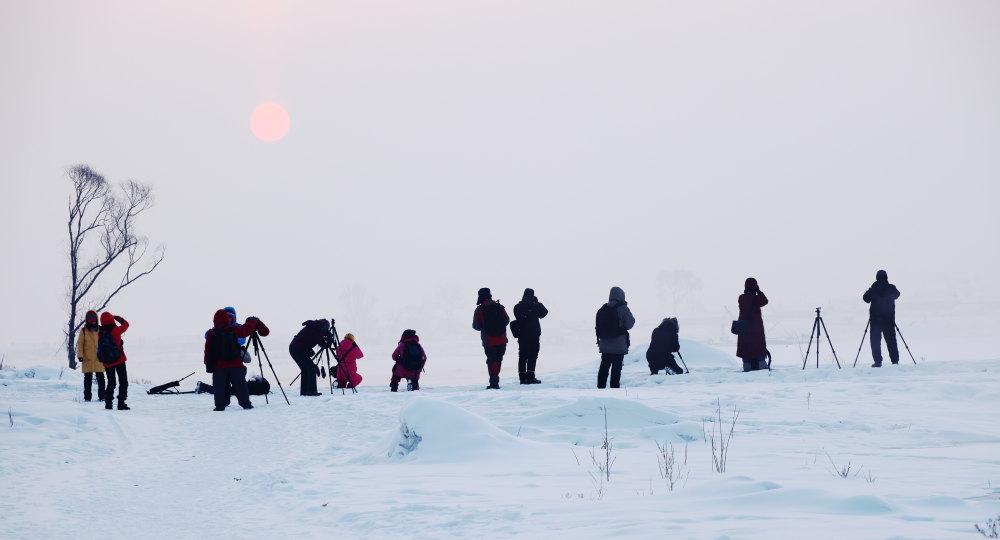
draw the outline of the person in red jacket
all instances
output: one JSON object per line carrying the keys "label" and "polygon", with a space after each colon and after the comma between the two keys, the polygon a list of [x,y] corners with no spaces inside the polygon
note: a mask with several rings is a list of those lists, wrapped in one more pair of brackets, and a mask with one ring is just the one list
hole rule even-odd
{"label": "person in red jacket", "polygon": [[[128,379],[126,365],[127,358],[123,348],[123,341],[121,335],[129,329],[129,324],[123,317],[113,315],[108,312],[103,312],[100,317],[100,325],[98,340],[98,358],[104,365],[107,378],[107,386],[104,393],[105,401],[105,409],[112,409],[113,395],[117,384],[119,386],[117,410],[130,410],[126,403],[128,387]],[[107,335],[111,338],[108,342]]]}
{"label": "person in red jacket", "polygon": [[506,328],[510,321],[509,315],[500,303],[493,301],[490,288],[481,288],[478,292],[477,307],[474,312],[473,329],[480,331],[482,343],[486,357],[489,379],[488,389],[499,389],[499,376],[507,342]]}
{"label": "person in red jacket", "polygon": [[408,390],[419,390],[419,380],[420,374],[427,359],[425,351],[419,343],[419,337],[414,330],[408,329],[403,332],[400,340],[391,357],[395,361],[390,382],[390,392],[397,392],[399,383],[402,378],[409,379]]}
{"label": "person in red jacket", "polygon": [[751,328],[749,333],[738,336],[737,351],[736,355],[742,359],[744,371],[768,369],[767,358],[768,352],[766,346],[765,328],[762,320],[761,307],[768,305],[768,299],[760,289],[755,278],[746,278],[744,293],[738,297],[739,320],[749,320]]}
{"label": "person in red jacket", "polygon": [[[242,326],[236,326],[225,309],[218,309],[213,318],[214,327],[206,333],[204,360],[206,371],[213,374],[213,387],[222,389],[231,386],[239,404],[245,409],[252,409],[246,379],[246,369],[243,358],[243,351],[237,339],[248,337],[255,332],[263,336],[269,335],[269,330],[265,324],[255,317],[248,317]],[[214,392],[215,411],[224,411],[229,401],[227,392]]]}
{"label": "person in red jacket", "polygon": [[358,386],[363,378],[358,372],[357,360],[364,356],[359,346],[356,344],[355,337],[352,333],[347,333],[344,338],[340,343],[336,356],[339,360],[336,370],[336,378],[337,388],[353,388]]}

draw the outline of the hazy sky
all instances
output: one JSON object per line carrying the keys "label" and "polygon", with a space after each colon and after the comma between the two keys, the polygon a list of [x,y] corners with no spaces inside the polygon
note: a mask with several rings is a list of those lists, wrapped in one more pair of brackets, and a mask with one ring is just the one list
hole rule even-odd
{"label": "hazy sky", "polygon": [[[825,2],[459,1],[171,2],[1,2],[0,7],[0,228],[2,237],[0,345],[58,341],[65,321],[67,167],[85,162],[115,181],[131,178],[153,185],[157,205],[143,216],[138,230],[168,250],[162,267],[121,294],[111,310],[134,321],[134,336],[200,336],[218,307],[232,304],[290,335],[306,317],[333,316],[361,336],[425,327],[475,347],[478,337],[468,328],[477,287],[488,286],[510,307],[530,285],[554,312],[549,328],[586,328],[611,285],[620,285],[639,313],[717,316],[724,323],[746,276],[754,275],[779,309],[808,311],[823,301],[843,300],[863,314],[859,297],[881,267],[907,296],[969,301],[998,298],[1000,155],[1000,3],[993,1]],[[287,108],[292,130],[278,143],[256,140],[247,125],[254,106],[271,100]],[[701,288],[675,307],[657,284],[661,271],[684,270],[701,279]]]}

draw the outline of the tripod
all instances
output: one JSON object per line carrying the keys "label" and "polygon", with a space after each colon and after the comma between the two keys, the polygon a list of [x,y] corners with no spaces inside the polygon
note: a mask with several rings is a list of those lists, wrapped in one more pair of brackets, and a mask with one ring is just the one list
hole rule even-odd
{"label": "tripod", "polygon": [[809,344],[805,356],[802,369],[804,370],[808,359],[814,333],[815,335],[817,347],[816,352],[816,367],[819,368],[819,354],[821,335],[822,331],[826,332],[828,341],[839,370],[841,367],[827,329],[820,313],[821,308],[817,307],[815,311],[816,316],[812,330],[811,329]]}
{"label": "tripod", "polygon": [[[332,351],[330,346],[322,347],[313,355],[312,360],[318,373],[319,372],[325,351],[325,356],[327,365],[325,371],[331,375],[330,388],[330,392],[332,395],[332,380],[333,372],[330,367],[330,359],[331,353],[336,359],[336,354]],[[289,385],[291,387],[299,378],[303,374],[299,373],[292,380]]]}
{"label": "tripod", "polygon": [[[290,406],[290,402],[281,386],[277,375],[263,345],[260,340],[258,333],[255,331],[249,336],[250,342],[253,348],[254,354],[257,358],[261,375],[264,374],[261,359],[261,351],[264,357],[268,362],[269,366],[275,378],[276,385],[281,391],[286,401]],[[266,403],[270,403],[266,393],[265,398]]]}
{"label": "tripod", "polygon": [[[863,347],[865,338],[869,330],[871,322],[871,318],[869,318],[864,332],[859,347],[853,367],[857,368],[856,367],[861,350]],[[907,343],[901,332],[897,324],[893,321],[894,326],[896,330],[903,342],[911,359],[915,365],[917,364]]]}
{"label": "tripod", "polygon": [[[340,339],[335,324],[335,320],[331,318],[331,331],[333,338],[334,353],[333,355],[336,362],[335,368],[338,376],[341,374],[341,360],[338,356],[336,351],[340,351]],[[344,377],[351,389],[353,394],[358,394],[357,390],[347,377]],[[333,383],[333,373],[331,370],[330,375],[330,381],[331,393],[332,395]],[[341,387],[342,395],[346,395],[346,391],[344,387]]]}

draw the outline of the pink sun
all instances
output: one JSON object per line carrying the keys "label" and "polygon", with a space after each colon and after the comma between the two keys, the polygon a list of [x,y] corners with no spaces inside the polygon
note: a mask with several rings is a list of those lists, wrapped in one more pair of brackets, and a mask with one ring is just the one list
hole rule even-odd
{"label": "pink sun", "polygon": [[253,134],[259,139],[266,142],[271,142],[279,140],[285,136],[288,132],[290,127],[290,119],[288,113],[279,105],[275,103],[265,103],[256,107],[251,115],[250,122],[250,127]]}

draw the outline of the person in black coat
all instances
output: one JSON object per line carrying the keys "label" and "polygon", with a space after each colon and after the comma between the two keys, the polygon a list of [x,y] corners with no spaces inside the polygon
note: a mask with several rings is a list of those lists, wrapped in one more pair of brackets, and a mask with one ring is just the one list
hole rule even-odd
{"label": "person in black coat", "polygon": [[895,331],[895,300],[899,298],[900,293],[896,287],[888,282],[886,270],[878,270],[876,280],[863,296],[863,300],[870,305],[870,340],[874,362],[873,367],[881,367],[882,363],[881,346],[882,337],[884,336],[890,359],[892,364],[899,364],[899,354]]}
{"label": "person in black coat", "polygon": [[300,396],[318,396],[322,395],[317,391],[317,369],[313,361],[314,352],[312,347],[330,348],[334,343],[329,320],[320,319],[306,321],[302,323],[303,328],[294,337],[289,346],[289,353],[301,371],[300,382]]}
{"label": "person in black coat", "polygon": [[533,289],[526,288],[521,301],[514,308],[515,321],[511,325],[511,329],[518,341],[518,371],[521,384],[538,384],[542,382],[535,377],[536,362],[540,349],[540,336],[541,332],[539,320],[549,314],[544,305],[538,301]]}
{"label": "person in black coat", "polygon": [[678,334],[679,330],[679,325],[676,318],[665,318],[658,327],[653,330],[649,347],[646,352],[646,356],[651,375],[655,375],[662,369],[668,374],[667,368],[675,374],[681,374],[685,371],[679,366],[674,358],[673,353],[679,351],[680,347]]}

